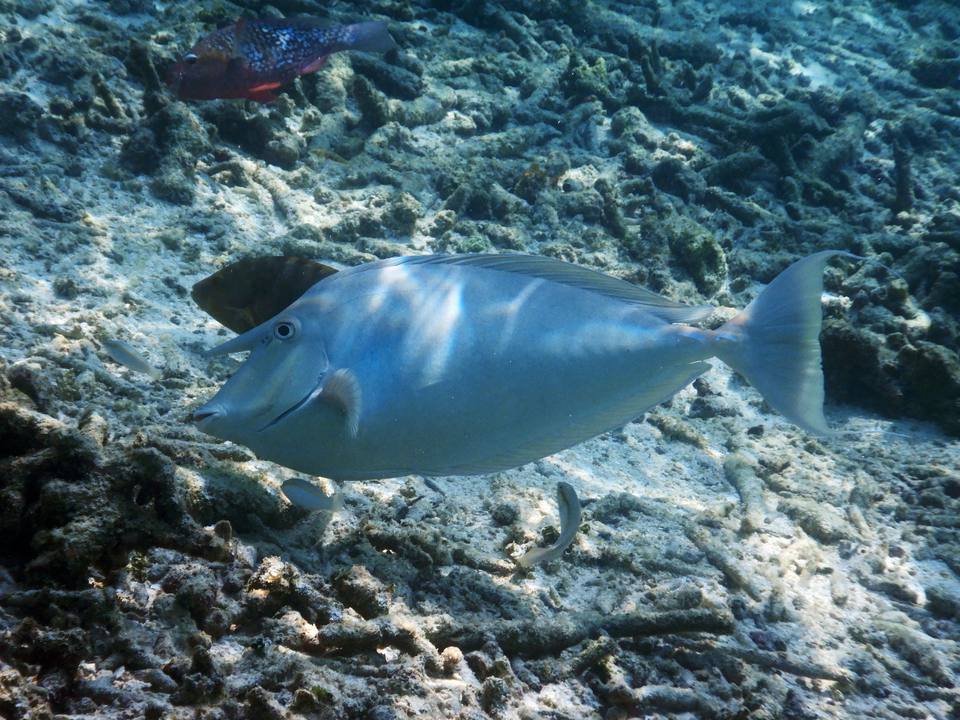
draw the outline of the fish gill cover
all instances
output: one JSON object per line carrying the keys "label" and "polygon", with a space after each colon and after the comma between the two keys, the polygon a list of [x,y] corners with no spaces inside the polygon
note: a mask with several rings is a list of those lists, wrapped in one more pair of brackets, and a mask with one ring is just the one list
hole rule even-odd
{"label": "fish gill cover", "polygon": [[[7,717],[625,718],[630,717],[948,717],[956,714],[960,601],[960,339],[960,119],[960,9],[943,2],[633,2],[381,0],[365,3],[0,0],[0,715]],[[688,305],[720,307],[701,327],[719,328],[793,261],[822,250],[846,250],[867,260],[838,259],[825,271],[822,344],[828,422],[840,437],[819,440],[786,422],[741,378],[720,365],[634,423],[523,467],[471,478],[406,478],[341,486],[343,512],[311,514],[285,499],[284,486],[333,497],[335,487],[256,458],[247,448],[200,434],[188,419],[240,365],[230,356],[208,359],[201,352],[233,336],[191,301],[190,287],[243,257],[297,257],[341,269],[401,255],[475,252],[540,254],[604,272]],[[325,27],[383,22],[398,48],[334,53],[316,70],[266,90],[278,98],[179,101],[166,85],[170,70],[207,35],[243,20],[292,27],[304,16]],[[555,499],[560,482],[574,488],[582,506],[579,527],[562,556],[528,570],[516,563],[526,552],[570,538]],[[220,293],[211,300],[240,328],[287,294],[266,287],[263,295]],[[103,347],[117,339],[161,373],[156,381],[110,359]]]}

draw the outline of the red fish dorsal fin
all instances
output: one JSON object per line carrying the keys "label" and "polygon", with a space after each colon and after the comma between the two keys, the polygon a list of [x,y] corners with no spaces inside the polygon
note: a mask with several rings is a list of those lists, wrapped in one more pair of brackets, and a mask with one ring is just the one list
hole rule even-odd
{"label": "red fish dorsal fin", "polygon": [[247,30],[248,22],[246,18],[240,17],[234,24],[234,33],[239,45],[239,41],[244,38]]}
{"label": "red fish dorsal fin", "polygon": [[245,18],[240,18],[234,25],[234,35],[233,58],[242,61],[245,65],[248,64],[249,56],[251,49],[254,49],[255,29],[250,21]]}

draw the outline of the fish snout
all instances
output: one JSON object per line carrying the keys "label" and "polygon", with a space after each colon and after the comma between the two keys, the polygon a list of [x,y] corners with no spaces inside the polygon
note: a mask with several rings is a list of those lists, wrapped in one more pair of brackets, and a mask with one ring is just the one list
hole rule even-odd
{"label": "fish snout", "polygon": [[189,420],[198,425],[198,428],[202,430],[210,425],[210,423],[218,417],[224,415],[224,411],[222,407],[218,405],[213,405],[207,404],[198,408],[189,415]]}

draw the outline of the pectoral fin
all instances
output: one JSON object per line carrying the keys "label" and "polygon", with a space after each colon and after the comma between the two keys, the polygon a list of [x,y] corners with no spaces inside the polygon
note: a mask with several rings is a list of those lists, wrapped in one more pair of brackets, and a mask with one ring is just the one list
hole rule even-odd
{"label": "pectoral fin", "polygon": [[361,387],[354,373],[347,369],[338,369],[325,381],[318,398],[329,402],[337,407],[343,412],[348,436],[354,438],[358,434],[362,397]]}
{"label": "pectoral fin", "polygon": [[278,99],[278,95],[270,89],[252,89],[247,91],[244,97],[253,101],[267,104],[275,101]]}
{"label": "pectoral fin", "polygon": [[276,89],[280,87],[282,83],[273,81],[275,82],[269,82],[250,87],[248,92],[254,93],[258,93],[262,92]]}

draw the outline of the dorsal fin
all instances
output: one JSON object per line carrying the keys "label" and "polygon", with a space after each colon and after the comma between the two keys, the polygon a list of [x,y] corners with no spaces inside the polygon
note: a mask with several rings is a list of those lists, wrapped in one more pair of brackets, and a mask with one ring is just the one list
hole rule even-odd
{"label": "dorsal fin", "polygon": [[516,254],[457,254],[453,255],[432,255],[392,258],[368,265],[352,268],[350,272],[361,272],[368,268],[396,265],[438,264],[461,265],[521,274],[591,291],[640,306],[652,315],[670,323],[698,321],[708,316],[714,309],[710,306],[690,306],[670,300],[644,288],[591,269],[543,256]]}

